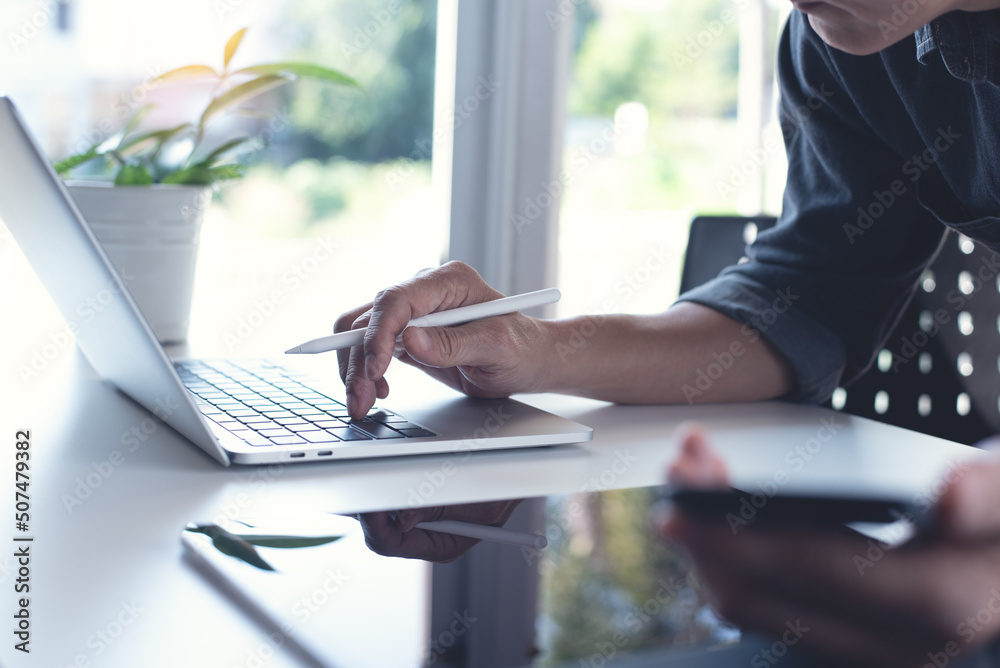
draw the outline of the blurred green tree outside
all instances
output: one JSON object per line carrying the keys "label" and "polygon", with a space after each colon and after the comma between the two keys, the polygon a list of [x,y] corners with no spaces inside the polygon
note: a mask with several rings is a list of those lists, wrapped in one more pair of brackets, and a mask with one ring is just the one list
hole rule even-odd
{"label": "blurred green tree outside", "polygon": [[710,0],[696,3],[587,0],[587,10],[578,12],[577,21],[581,35],[574,59],[568,102],[569,118],[612,118],[620,104],[640,102],[649,113],[645,147],[641,154],[620,158],[608,156],[615,174],[609,179],[603,169],[587,170],[567,192],[566,206],[582,209],[696,209],[707,213],[724,207],[714,186],[723,167],[726,147],[735,139],[738,80],[738,15],[747,0]]}
{"label": "blurred green tree outside", "polygon": [[293,92],[290,105],[293,122],[299,133],[302,157],[322,159],[338,156],[349,160],[374,163],[409,156],[418,140],[431,136],[432,125],[436,34],[436,0],[354,0],[335,2],[327,0],[298,0],[289,4],[284,23],[288,41],[296,46],[293,56],[309,57],[319,62],[335,63],[364,84],[368,92],[366,96],[352,96],[324,90],[319,86],[301,87]]}
{"label": "blurred green tree outside", "polygon": [[[738,15],[744,0],[709,0],[697,3],[657,3],[640,0],[585,0],[575,6],[572,69],[568,105],[568,127],[582,119],[612,119],[620,104],[639,101],[650,114],[643,152],[629,157],[605,156],[567,187],[564,207],[580,209],[696,209],[707,212],[725,208],[713,186],[720,178],[725,147],[735,140],[738,39]],[[371,206],[357,201],[361,193],[370,193],[376,188],[338,187],[334,173],[343,174],[345,161],[352,164],[352,186],[368,172],[371,180],[385,179],[386,166],[395,161],[409,161],[420,141],[432,136],[437,0],[297,0],[285,3],[281,23],[273,27],[277,40],[287,47],[286,57],[313,60],[343,69],[364,84],[368,95],[348,95],[339,90],[304,84],[286,92],[292,129],[272,154],[272,161],[287,167],[301,160],[312,160],[310,173],[330,169],[331,175],[314,174],[311,187],[296,190],[307,212],[299,225],[285,223],[284,233],[312,231],[350,215],[359,205],[370,214]],[[413,166],[419,183],[429,183],[430,157],[425,150]],[[336,192],[327,192],[316,183],[329,183]],[[268,172],[264,165],[256,170],[260,178]]]}
{"label": "blurred green tree outside", "polygon": [[611,116],[620,104],[632,101],[642,102],[650,111],[650,123],[667,122],[678,117],[734,117],[736,112],[736,92],[738,57],[737,5],[731,0],[711,0],[695,3],[672,2],[656,4],[644,3],[636,6],[605,0],[588,0],[595,4],[598,21],[586,16],[581,18],[588,26],[575,58],[574,77],[569,103],[570,114],[582,116]]}
{"label": "blurred green tree outside", "polygon": [[546,533],[551,543],[541,556],[540,567],[543,575],[541,614],[543,618],[540,666],[578,665],[612,653],[616,656],[647,649],[700,642],[723,642],[733,635],[709,610],[706,595],[677,554],[650,530],[649,510],[656,497],[651,489],[630,489],[580,494],[551,501],[548,508]]}
{"label": "blurred green tree outside", "polygon": [[[303,58],[341,68],[365,86],[365,94],[346,95],[322,90],[321,86],[302,85],[282,91],[291,127],[263,157],[263,161],[250,169],[244,182],[231,185],[222,195],[228,209],[269,237],[322,234],[335,225],[341,233],[383,218],[395,200],[430,185],[430,154],[411,162],[417,141],[432,136],[437,0],[288,0],[282,5],[281,20],[269,28],[288,60]],[[280,211],[262,209],[255,194],[266,188],[281,205]],[[403,169],[407,175],[402,185],[388,182]]]}

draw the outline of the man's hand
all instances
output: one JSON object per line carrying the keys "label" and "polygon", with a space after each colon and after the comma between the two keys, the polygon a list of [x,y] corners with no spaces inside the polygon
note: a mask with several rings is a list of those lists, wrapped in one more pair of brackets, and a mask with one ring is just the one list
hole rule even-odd
{"label": "man's hand", "polygon": [[[896,666],[953,665],[1000,633],[1000,458],[988,458],[975,463],[953,475],[938,502],[942,533],[924,542],[893,548],[848,530],[745,528],[735,533],[724,523],[698,522],[678,511],[660,527],[666,536],[687,548],[723,616],[744,628],[769,633],[789,644],[799,643],[856,666]],[[726,485],[726,473],[721,461],[710,452],[703,433],[695,429],[684,438],[682,451],[669,473],[673,481],[693,485]]]}
{"label": "man's hand", "polygon": [[441,267],[421,272],[413,279],[380,292],[372,302],[341,315],[336,322],[335,332],[367,327],[363,346],[338,351],[339,370],[346,387],[348,410],[353,418],[362,418],[378,399],[385,398],[390,390],[384,376],[392,357],[417,367],[453,388],[476,397],[504,397],[516,392],[532,391],[538,389],[549,347],[543,321],[515,313],[486,319],[455,327],[406,327],[409,320],[431,313],[500,298],[504,296],[486,284],[475,270],[461,262],[451,262]]}
{"label": "man's hand", "polygon": [[[458,261],[419,273],[415,278],[380,292],[374,301],[339,316],[334,331],[367,328],[362,345],[338,352],[339,372],[346,386],[348,410],[353,418],[360,418],[390,391],[384,375],[393,356],[470,396],[495,398],[521,392],[560,392],[614,402],[649,404],[765,400],[786,394],[795,387],[791,366],[767,341],[741,323],[707,307],[687,302],[677,303],[662,313],[650,315],[603,314],[544,321],[517,313],[493,317],[454,327],[407,327],[411,319],[436,312],[500,298],[504,296],[486,284],[474,269]],[[708,390],[695,389],[704,368],[717,363],[723,353],[733,359],[727,370]]]}
{"label": "man's hand", "polygon": [[387,556],[421,559],[446,564],[457,559],[478,543],[476,539],[440,532],[414,528],[419,522],[445,520],[454,520],[499,527],[506,522],[521,500],[510,500],[494,502],[402,510],[393,512],[360,513],[359,517],[368,547],[380,555]]}

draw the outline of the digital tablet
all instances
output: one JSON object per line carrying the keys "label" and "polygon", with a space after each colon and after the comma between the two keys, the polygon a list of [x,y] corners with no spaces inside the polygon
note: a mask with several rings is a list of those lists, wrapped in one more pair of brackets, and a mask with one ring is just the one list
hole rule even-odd
{"label": "digital tablet", "polygon": [[856,523],[889,523],[903,520],[913,523],[919,531],[928,531],[934,526],[935,514],[933,507],[918,506],[911,500],[886,495],[854,496],[840,496],[798,493],[769,495],[762,493],[750,493],[732,488],[698,488],[670,486],[665,489],[664,496],[685,512],[701,520],[724,522],[734,529],[753,524],[773,526],[782,524],[826,526]]}

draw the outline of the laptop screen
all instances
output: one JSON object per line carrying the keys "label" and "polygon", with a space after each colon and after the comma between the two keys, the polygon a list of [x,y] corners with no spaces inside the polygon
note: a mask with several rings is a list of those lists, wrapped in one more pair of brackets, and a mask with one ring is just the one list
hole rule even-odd
{"label": "laptop screen", "polygon": [[125,285],[77,209],[63,185],[8,98],[0,96],[0,143],[4,148],[0,163],[0,216],[62,314],[81,349],[100,376],[109,381],[225,465],[229,458],[210,436],[169,361],[133,301]]}

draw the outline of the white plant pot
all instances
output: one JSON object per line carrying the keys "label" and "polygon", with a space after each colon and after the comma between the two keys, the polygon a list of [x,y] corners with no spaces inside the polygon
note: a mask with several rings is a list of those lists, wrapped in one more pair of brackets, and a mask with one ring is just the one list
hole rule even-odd
{"label": "white plant pot", "polygon": [[74,200],[160,342],[166,344],[186,341],[188,331],[200,229],[211,194],[211,187],[162,185],[142,186],[118,186],[97,182],[68,182],[67,186]]}

